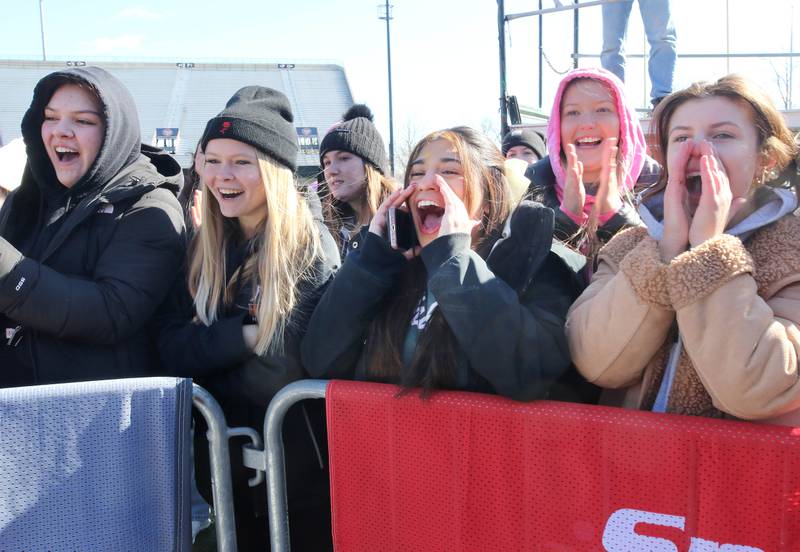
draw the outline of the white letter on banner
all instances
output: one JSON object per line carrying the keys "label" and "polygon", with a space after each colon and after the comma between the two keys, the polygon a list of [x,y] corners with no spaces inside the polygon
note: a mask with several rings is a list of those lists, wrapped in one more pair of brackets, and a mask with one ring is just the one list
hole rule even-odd
{"label": "white letter on banner", "polygon": [[607,552],[627,552],[636,551],[659,552],[678,552],[678,548],[674,543],[662,538],[640,535],[635,532],[635,526],[640,523],[644,523],[677,528],[683,530],[685,523],[685,517],[673,516],[630,509],[620,509],[613,513],[609,518],[604,530],[602,542]]}
{"label": "white letter on banner", "polygon": [[742,545],[730,544],[723,544],[721,545],[715,542],[706,540],[696,537],[692,537],[689,552],[764,552],[761,549]]}
{"label": "white letter on banner", "polygon": [[703,539],[696,537],[692,537],[689,552],[720,552],[721,550],[719,544],[715,542]]}

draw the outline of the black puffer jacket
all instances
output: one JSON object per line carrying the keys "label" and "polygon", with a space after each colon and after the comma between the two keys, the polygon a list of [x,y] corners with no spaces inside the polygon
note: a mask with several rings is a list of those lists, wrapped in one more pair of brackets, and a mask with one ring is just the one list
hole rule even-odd
{"label": "black puffer jacket", "polygon": [[[176,160],[153,149],[142,150],[138,120],[132,97],[119,81],[98,67],[89,67],[54,73],[41,80],[35,88],[32,103],[23,120],[22,131],[27,147],[28,161],[21,186],[9,196],[0,213],[0,324],[5,338],[0,344],[0,387],[71,381],[127,377],[158,373],[158,356],[147,330],[149,322],[169,290],[182,261],[184,224],[176,196],[183,178]],[[99,154],[87,173],[69,189],[59,183],[45,150],[40,133],[46,104],[59,86],[77,82],[95,88],[102,100],[106,130]]]}
{"label": "black puffer jacket", "polygon": [[[485,246],[492,251],[484,258],[470,248],[470,237],[464,233],[439,237],[422,250],[421,257],[426,269],[428,290],[433,293],[458,345],[455,385],[458,389],[494,393],[521,400],[528,400],[552,396],[553,385],[572,368],[564,332],[566,311],[580,292],[575,273],[584,258],[562,247],[559,255],[553,248],[553,210],[531,202],[521,202],[501,236],[496,236]],[[368,327],[384,305],[387,295],[393,292],[408,262],[382,238],[365,230],[361,234],[361,246],[352,251],[317,306],[302,345],[302,360],[313,377],[368,379],[359,362]],[[564,257],[579,261],[571,267]]]}
{"label": "black puffer jacket", "polygon": [[[574,239],[578,234],[580,227],[560,209],[560,202],[556,194],[555,178],[549,156],[547,156],[527,168],[525,175],[531,182],[526,197],[535,201],[540,202],[554,210],[555,216],[555,228],[554,235],[558,240],[575,245]],[[643,225],[634,206],[629,202],[623,202],[621,209],[597,229],[597,236],[603,244],[623,228]],[[650,157],[646,157],[644,165],[636,183],[635,193],[656,183],[660,173],[660,167],[657,162]]]}

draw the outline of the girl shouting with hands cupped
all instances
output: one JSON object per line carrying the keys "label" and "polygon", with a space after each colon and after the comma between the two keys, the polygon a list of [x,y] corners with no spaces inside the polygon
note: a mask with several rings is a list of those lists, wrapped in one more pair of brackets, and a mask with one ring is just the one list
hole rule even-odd
{"label": "girl shouting with hands cupped", "polygon": [[623,83],[611,73],[602,69],[582,68],[569,72],[559,83],[547,128],[547,142],[551,154],[529,168],[526,175],[531,181],[529,196],[555,210],[556,216],[556,237],[575,246],[591,257],[599,247],[621,229],[642,224],[630,199],[634,188],[655,184],[659,171],[658,164],[647,156],[645,138],[635,110],[625,97]]}
{"label": "girl shouting with hands cupped", "polygon": [[800,222],[795,216],[798,148],[783,119],[767,97],[742,77],[730,75],[714,83],[697,83],[664,99],[654,113],[653,128],[667,167],[658,185],[646,194],[639,211],[647,227],[629,229],[617,235],[601,251],[592,283],[571,308],[567,329],[573,361],[587,379],[603,387],[623,390],[607,402],[656,411],[718,417],[771,420],[791,423],[800,405],[800,381],[797,370],[800,330]]}
{"label": "girl shouting with hands cupped", "polygon": [[[313,376],[362,379],[397,383],[407,387],[459,389],[495,393],[524,400],[547,397],[555,380],[571,367],[563,330],[566,311],[575,296],[574,274],[562,257],[551,251],[553,236],[553,212],[549,209],[525,200],[511,212],[510,192],[501,152],[483,135],[464,126],[428,134],[412,151],[406,171],[405,187],[388,196],[360,237],[361,246],[351,252],[314,311],[301,351],[304,365]],[[387,236],[387,215],[391,207],[408,211],[419,245],[399,250],[392,247]]]}

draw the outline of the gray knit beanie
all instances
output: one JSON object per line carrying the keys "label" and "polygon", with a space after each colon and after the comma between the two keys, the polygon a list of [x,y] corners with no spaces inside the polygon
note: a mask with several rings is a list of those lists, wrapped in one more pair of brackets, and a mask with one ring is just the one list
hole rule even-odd
{"label": "gray knit beanie", "polygon": [[334,126],[325,136],[320,145],[320,163],[322,167],[322,158],[329,151],[338,150],[351,152],[372,165],[383,175],[389,175],[388,158],[383,140],[373,122],[373,114],[367,106],[362,104],[355,104],[343,115],[343,121]]}
{"label": "gray knit beanie", "polygon": [[247,86],[236,92],[227,103],[225,109],[207,123],[201,142],[204,152],[210,139],[227,138],[247,143],[264,153],[295,172],[298,149],[296,132],[293,126],[293,116],[288,98],[282,93],[276,90],[260,86]]}

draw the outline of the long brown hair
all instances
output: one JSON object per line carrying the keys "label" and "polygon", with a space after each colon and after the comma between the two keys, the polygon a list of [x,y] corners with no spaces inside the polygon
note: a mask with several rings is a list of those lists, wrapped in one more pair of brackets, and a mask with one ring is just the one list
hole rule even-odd
{"label": "long brown hair", "polygon": [[[376,318],[369,327],[361,360],[363,370],[371,379],[399,383],[406,387],[422,387],[424,394],[435,388],[447,388],[454,386],[458,349],[455,338],[439,308],[435,310],[426,327],[420,334],[410,366],[406,368],[403,364],[403,346],[415,309],[425,294],[427,285],[427,275],[423,262],[418,257],[409,262],[396,289],[390,293]],[[457,127],[430,133],[418,143],[409,157],[404,185],[410,185],[411,163],[418,158],[423,148],[432,141],[443,139],[451,143],[457,151],[464,172],[465,190],[464,202],[468,212],[474,212],[476,199],[482,195],[482,222],[479,238],[471,244],[473,249],[480,250],[487,237],[499,231],[510,213],[510,189],[506,178],[502,153],[486,136],[468,127]]]}
{"label": "long brown hair", "polygon": [[[753,123],[757,131],[759,152],[773,161],[775,170],[778,174],[789,165],[798,154],[798,146],[783,117],[766,94],[747,78],[736,74],[731,74],[721,78],[715,82],[695,82],[685,89],[673,93],[662,100],[653,113],[652,126],[655,140],[658,147],[657,158],[662,166],[659,182],[644,194],[643,199],[649,198],[665,189],[668,179],[667,155],[670,121],[676,110],[687,101],[715,97],[722,97],[749,106],[751,110]],[[771,185],[779,185],[784,183],[773,181]]]}
{"label": "long brown hair", "polygon": [[[380,204],[396,189],[397,185],[393,179],[382,174],[369,162],[364,162],[365,174],[365,182],[363,192],[359,198],[359,208],[355,210],[351,208],[349,204],[338,200],[332,195],[324,179],[320,184],[318,189],[322,204],[323,220],[340,248],[342,244],[341,229],[346,218],[352,214],[355,218],[355,231],[370,222]],[[320,175],[324,174],[323,170]]]}

